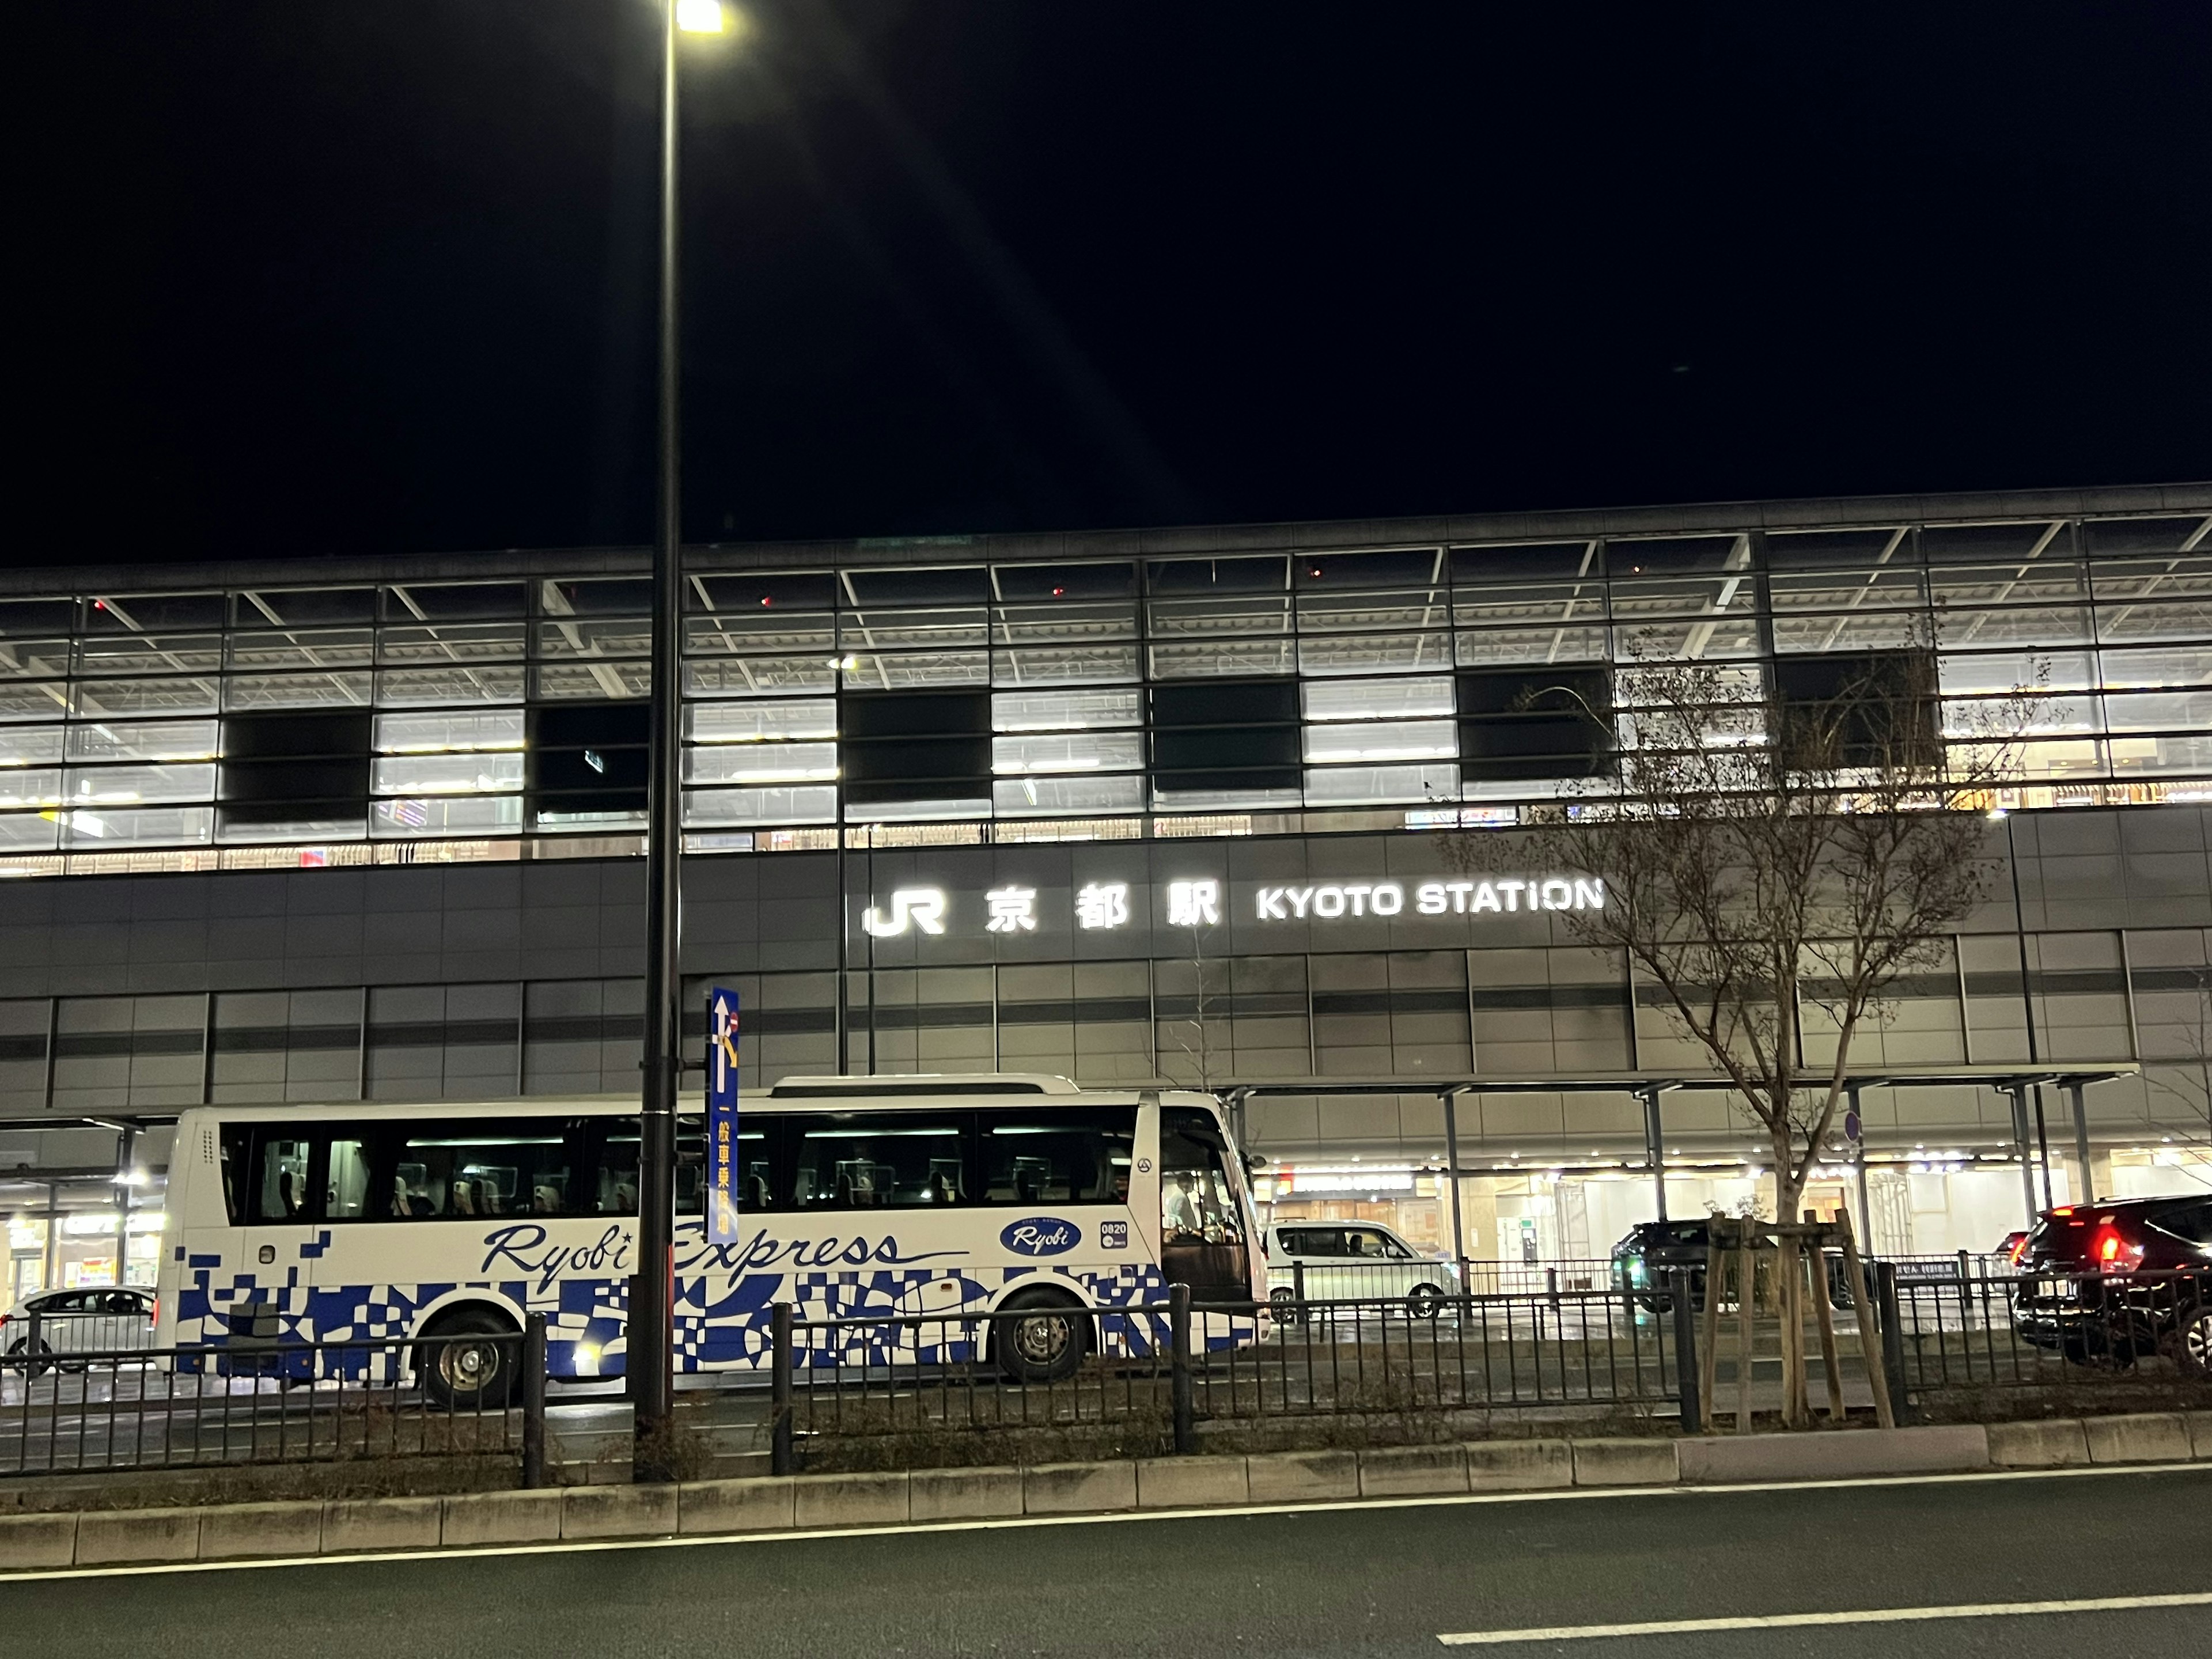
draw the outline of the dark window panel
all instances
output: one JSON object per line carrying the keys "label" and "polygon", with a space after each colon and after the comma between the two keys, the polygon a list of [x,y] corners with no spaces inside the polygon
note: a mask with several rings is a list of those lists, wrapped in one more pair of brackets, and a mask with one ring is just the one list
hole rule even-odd
{"label": "dark window panel", "polygon": [[1006,602],[1045,602],[1055,599],[1109,599],[1130,597],[1135,592],[1136,573],[1132,562],[999,567],[993,572],[997,598]]}
{"label": "dark window panel", "polygon": [[539,584],[540,611],[548,617],[597,617],[649,615],[653,599],[651,580],[643,577],[580,580],[549,579]]}
{"label": "dark window panel", "polygon": [[1612,770],[1611,677],[1607,670],[1545,668],[1462,673],[1455,677],[1463,781],[1541,780],[1602,775]]}
{"label": "dark window panel", "polygon": [[991,776],[988,738],[960,737],[849,743],[843,744],[841,756],[850,801],[855,803],[988,797]]}
{"label": "dark window panel", "polygon": [[1294,570],[1300,587],[1376,588],[1421,587],[1443,580],[1437,551],[1431,548],[1366,553],[1317,554],[1300,556]]}
{"label": "dark window panel", "polygon": [[365,817],[369,791],[372,717],[368,711],[315,712],[236,714],[225,720],[218,794],[224,824],[240,825]]}
{"label": "dark window panel", "polygon": [[117,593],[94,597],[88,607],[83,624],[88,633],[107,634],[167,630],[221,629],[226,608],[224,594],[203,592],[176,594]]}
{"label": "dark window panel", "polygon": [[[1925,526],[1921,533],[1921,541],[1930,562],[1998,561],[2027,556],[2043,541],[2050,528],[2050,520],[2004,524]],[[2063,533],[2044,550],[2047,555],[2063,557],[2071,552],[2071,544]]]}
{"label": "dark window panel", "polygon": [[450,622],[520,618],[526,612],[527,588],[524,582],[482,583],[413,583],[395,585],[384,591],[383,617],[387,623]]}
{"label": "dark window panel", "polygon": [[249,590],[234,595],[233,611],[236,626],[260,630],[274,627],[316,627],[371,623],[375,618],[377,593],[374,588],[308,588],[292,590]]}
{"label": "dark window panel", "polygon": [[841,735],[855,741],[889,738],[987,735],[991,731],[990,696],[988,690],[848,693],[842,700],[840,717]]}
{"label": "dark window panel", "polygon": [[1578,541],[1455,548],[1449,556],[1451,579],[1455,585],[1475,589],[1491,582],[1511,582],[1575,576],[1584,572],[1585,560],[1589,563],[1589,574],[1601,574],[1602,565],[1591,555],[1588,541]]}
{"label": "dark window panel", "polygon": [[981,605],[988,598],[988,575],[981,566],[953,568],[848,570],[843,574],[849,590],[847,603],[860,606],[887,605]]}
{"label": "dark window panel", "polygon": [[1611,540],[1605,546],[1607,571],[1613,578],[1716,572],[1724,569],[1738,540],[1733,536]]}
{"label": "dark window panel", "polygon": [[71,598],[14,600],[0,604],[0,638],[36,638],[66,635],[73,630],[76,614],[76,601]]}
{"label": "dark window panel", "polygon": [[313,759],[368,757],[371,745],[372,716],[368,711],[234,714],[222,723],[223,750],[226,760]]}
{"label": "dark window panel", "polygon": [[554,703],[532,708],[526,751],[526,787],[539,814],[635,813],[647,810],[649,769],[650,708],[644,702]]}
{"label": "dark window panel", "polygon": [[1886,552],[1890,563],[1917,562],[1917,548],[1908,532],[1892,551],[1890,546],[1899,532],[1893,528],[1771,533],[1765,538],[1767,558],[1770,568],[1815,569],[1862,568],[1882,561]]}
{"label": "dark window panel", "polygon": [[[2178,553],[2204,526],[2205,516],[2194,514],[2185,518],[2088,521],[2081,526],[2091,554],[2112,555]],[[2209,538],[2197,544],[2199,552],[2212,552]]]}
{"label": "dark window panel", "polygon": [[[686,584],[686,609],[717,612],[764,611],[826,611],[833,608],[838,597],[835,575],[826,572],[702,575]],[[707,597],[702,600],[699,590],[703,587]]]}
{"label": "dark window panel", "polygon": [[1156,684],[1152,690],[1152,721],[1156,729],[1272,725],[1297,726],[1299,719],[1297,683],[1287,678],[1249,681],[1208,681]]}
{"label": "dark window panel", "polygon": [[1149,591],[1157,596],[1274,592],[1287,591],[1289,566],[1285,555],[1255,556],[1148,561],[1146,569]]}
{"label": "dark window panel", "polygon": [[1297,681],[1287,679],[1163,684],[1152,687],[1152,750],[1155,787],[1169,791],[1208,788],[1230,779],[1237,787],[1252,789],[1297,788],[1302,783]]}
{"label": "dark window panel", "polygon": [[1832,764],[1876,765],[1888,754],[1902,763],[1930,762],[1940,755],[1942,738],[1936,660],[1931,652],[1909,651],[1780,658],[1772,665],[1777,706],[1777,739],[1784,750],[1835,747]]}

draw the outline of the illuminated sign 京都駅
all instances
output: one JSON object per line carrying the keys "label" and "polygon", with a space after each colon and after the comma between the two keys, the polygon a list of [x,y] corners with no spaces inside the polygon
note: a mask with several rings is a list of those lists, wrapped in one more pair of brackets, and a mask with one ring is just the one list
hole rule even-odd
{"label": "illuminated sign \u4eac\u90fd\u99c5", "polygon": [[[1410,914],[1427,917],[1603,909],[1606,896],[1602,880],[1549,876],[1426,881],[1414,884],[1410,894]],[[1258,921],[1334,921],[1348,918],[1389,918],[1409,913],[1409,894],[1406,883],[1386,881],[1259,886],[1249,890],[1249,915]],[[860,915],[862,928],[873,938],[945,933],[954,907],[945,888],[916,886],[895,890],[883,903],[870,902]],[[1166,882],[1164,925],[1174,928],[1217,926],[1230,912],[1221,883],[1208,878]],[[1089,883],[1073,892],[1068,920],[1080,931],[1111,931],[1130,925],[1134,919],[1129,883]],[[1037,890],[1009,884],[985,893],[985,932],[1012,935],[1036,932],[1041,921]]]}

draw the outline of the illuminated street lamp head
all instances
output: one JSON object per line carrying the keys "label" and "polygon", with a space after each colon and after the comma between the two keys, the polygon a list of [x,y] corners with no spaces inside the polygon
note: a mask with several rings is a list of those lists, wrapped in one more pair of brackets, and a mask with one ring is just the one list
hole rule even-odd
{"label": "illuminated street lamp head", "polygon": [[728,27],[728,21],[725,9],[719,0],[674,0],[677,27],[682,32],[702,33],[722,33]]}

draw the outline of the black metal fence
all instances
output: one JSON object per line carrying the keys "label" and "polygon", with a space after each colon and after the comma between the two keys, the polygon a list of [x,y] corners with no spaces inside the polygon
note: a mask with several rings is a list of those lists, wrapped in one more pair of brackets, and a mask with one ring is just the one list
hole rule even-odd
{"label": "black metal fence", "polygon": [[304,1343],[273,1340],[164,1349],[25,1348],[0,1354],[0,1477],[95,1472],[431,1458],[520,1459],[526,1485],[543,1478],[545,1328],[541,1316],[525,1333]]}
{"label": "black metal fence", "polygon": [[1630,1295],[1601,1289],[1480,1295],[1415,1294],[1194,1305],[1182,1286],[1165,1305],[1097,1312],[1034,1307],[999,1313],[800,1321],[780,1306],[775,1327],[774,1466],[787,1471],[810,1441],[1018,1430],[1150,1429],[1178,1450],[1197,1449],[1202,1431],[1301,1419],[1551,1411],[1567,1416],[1626,1410],[1697,1421],[1695,1330],[1686,1282]]}
{"label": "black metal fence", "polygon": [[1958,1271],[1893,1273],[1895,1334],[1891,1362],[1909,1398],[1972,1391],[2108,1385],[2116,1380],[2160,1382],[2183,1391],[2202,1390],[2212,1402],[2212,1273],[2188,1270],[2113,1273],[1990,1273],[1963,1265]]}
{"label": "black metal fence", "polygon": [[[765,1436],[775,1470],[793,1470],[811,1447],[908,1437],[992,1436],[994,1447],[1016,1449],[1020,1430],[1190,1451],[1224,1436],[1327,1423],[1391,1437],[1463,1430],[1467,1413],[1579,1419],[1620,1413],[1698,1425],[1703,1275],[1679,1270],[1660,1285],[1541,1281],[1541,1289],[1443,1293],[1425,1284],[1363,1297],[1278,1294],[1267,1303],[1197,1304],[1179,1286],[1167,1304],[1115,1309],[1030,1306],[1000,1312],[800,1320],[787,1304],[775,1307]],[[518,1460],[525,1485],[542,1484],[546,1463],[544,1320],[520,1334],[317,1343],[265,1341],[171,1349],[28,1346],[0,1354],[0,1476],[425,1457]],[[2002,1273],[1973,1258],[1869,1263],[1885,1383],[1904,1420],[1959,1396],[2076,1386],[2126,1402],[2130,1385],[2148,1382],[2212,1406],[2212,1275],[2201,1271],[2072,1275]],[[1776,1388],[1771,1346],[1731,1347],[1725,1331],[1705,1370]],[[729,1398],[741,1421],[761,1424],[757,1393]]]}

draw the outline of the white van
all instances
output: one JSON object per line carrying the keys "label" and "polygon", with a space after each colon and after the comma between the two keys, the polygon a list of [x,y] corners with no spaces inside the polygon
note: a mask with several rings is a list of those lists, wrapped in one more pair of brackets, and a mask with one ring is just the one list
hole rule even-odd
{"label": "white van", "polygon": [[1456,1265],[1447,1260],[1423,1256],[1390,1229],[1375,1223],[1282,1222],[1271,1227],[1271,1267],[1275,1277],[1272,1297],[1276,1302],[1293,1299],[1301,1283],[1306,1300],[1403,1298],[1419,1316],[1431,1315],[1441,1302],[1460,1292]]}

